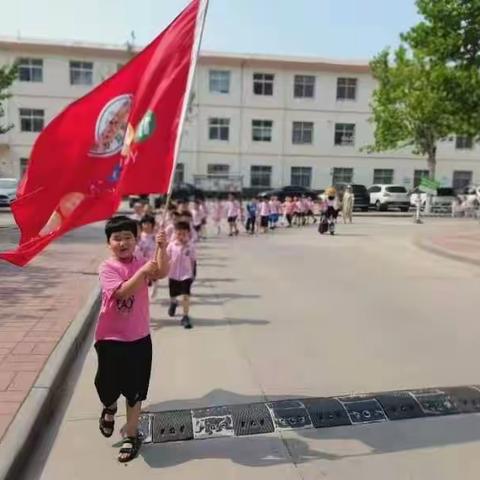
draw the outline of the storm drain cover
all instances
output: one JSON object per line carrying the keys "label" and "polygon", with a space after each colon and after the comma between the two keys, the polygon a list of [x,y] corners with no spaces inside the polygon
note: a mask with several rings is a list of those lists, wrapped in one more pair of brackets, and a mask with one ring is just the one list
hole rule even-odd
{"label": "storm drain cover", "polygon": [[267,403],[266,405],[270,412],[274,421],[275,427],[280,430],[290,429],[313,428],[312,422],[305,406],[301,401],[293,400],[288,400],[284,401],[279,401]]}
{"label": "storm drain cover", "polygon": [[153,414],[153,420],[152,437],[154,443],[162,443],[176,441],[181,441],[193,439],[192,418],[189,410],[185,410],[181,411],[161,412]]}
{"label": "storm drain cover", "polygon": [[269,409],[265,405],[264,403],[258,403],[254,404],[249,404],[233,406],[232,409],[235,435],[240,436],[270,433],[274,432],[275,430]]}
{"label": "storm drain cover", "polygon": [[375,397],[379,402],[390,420],[400,420],[417,418],[426,416],[417,401],[407,392],[399,392],[395,392],[375,395]]}
{"label": "storm drain cover", "polygon": [[450,398],[457,408],[459,413],[475,413],[480,412],[480,390],[474,387],[451,387],[449,388],[442,389]]}
{"label": "storm drain cover", "polygon": [[192,410],[192,416],[194,439],[200,439],[213,438],[217,437],[234,436],[233,418],[231,409],[228,407],[212,407],[212,408]]}
{"label": "storm drain cover", "polygon": [[418,402],[426,416],[432,416],[445,415],[459,413],[459,411],[453,400],[444,391],[437,389],[430,390],[414,390],[410,392],[413,397]]}
{"label": "storm drain cover", "polygon": [[387,418],[383,409],[379,402],[374,398],[347,398],[339,398],[346,411],[350,419],[352,424],[358,424],[379,422],[383,422],[387,420]]}
{"label": "storm drain cover", "polygon": [[303,399],[302,401],[308,412],[315,428],[324,428],[350,425],[351,423],[347,414],[341,403],[337,399],[329,398],[314,398],[310,399]]}

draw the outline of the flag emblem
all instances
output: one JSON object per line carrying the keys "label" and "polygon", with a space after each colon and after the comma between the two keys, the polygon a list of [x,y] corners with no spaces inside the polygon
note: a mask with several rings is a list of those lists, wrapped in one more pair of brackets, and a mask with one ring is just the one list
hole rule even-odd
{"label": "flag emblem", "polygon": [[106,157],[114,155],[121,151],[124,143],[124,139],[128,124],[128,119],[131,111],[132,103],[132,95],[127,94],[119,96],[108,102],[101,112],[98,118],[95,130],[95,143],[90,152],[94,156]]}

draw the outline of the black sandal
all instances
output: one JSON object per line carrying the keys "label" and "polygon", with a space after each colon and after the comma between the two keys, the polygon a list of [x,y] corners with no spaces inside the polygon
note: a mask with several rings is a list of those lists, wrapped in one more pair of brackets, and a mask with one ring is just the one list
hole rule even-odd
{"label": "black sandal", "polygon": [[117,408],[113,409],[104,407],[101,414],[99,421],[99,429],[101,433],[104,437],[109,438],[113,435],[115,422],[114,420],[110,421],[106,420],[105,417],[107,415],[115,415],[117,412]]}
{"label": "black sandal", "polygon": [[[118,460],[121,463],[125,463],[129,462],[135,458],[138,454],[142,444],[142,438],[138,432],[137,435],[132,437],[133,436],[126,437],[123,441],[122,447],[120,448]],[[125,454],[128,454],[124,457],[120,457]]]}

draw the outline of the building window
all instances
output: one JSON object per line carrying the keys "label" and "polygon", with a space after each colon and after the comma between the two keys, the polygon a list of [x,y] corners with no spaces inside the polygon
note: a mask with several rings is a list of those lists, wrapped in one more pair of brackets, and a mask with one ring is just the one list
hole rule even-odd
{"label": "building window", "polygon": [[414,173],[414,178],[413,187],[415,188],[419,186],[420,185],[423,178],[429,178],[429,170],[415,170]]}
{"label": "building window", "polygon": [[294,98],[314,98],[315,94],[315,76],[303,75],[295,75],[294,84]]}
{"label": "building window", "polygon": [[254,73],[253,78],[253,91],[255,95],[273,96],[274,80],[274,74]]}
{"label": "building window", "polygon": [[457,190],[461,190],[471,185],[472,184],[473,176],[473,172],[471,171],[454,171],[453,174],[453,189]]}
{"label": "building window", "polygon": [[93,62],[70,61],[70,85],[93,85]]}
{"label": "building window", "polygon": [[28,165],[28,158],[20,158],[19,165],[20,163],[20,177],[21,179],[24,175],[27,169]]}
{"label": "building window", "polygon": [[19,110],[20,120],[20,128],[22,132],[40,132],[44,127],[44,109],[32,109],[22,108]]}
{"label": "building window", "polygon": [[392,169],[374,169],[373,184],[391,184],[393,183],[394,175],[394,170]]}
{"label": "building window", "polygon": [[337,78],[337,100],[356,100],[357,88],[357,84],[358,82],[356,78]]}
{"label": "building window", "polygon": [[177,163],[174,174],[174,177],[173,181],[174,185],[177,185],[181,183],[184,183],[185,179],[185,167],[184,163]]}
{"label": "building window", "polygon": [[339,123],[335,125],[335,146],[354,146],[355,142],[355,124],[347,124]]}
{"label": "building window", "polygon": [[473,149],[473,138],[468,136],[457,136],[456,139],[456,149]]}
{"label": "building window", "polygon": [[229,137],[230,119],[226,118],[209,118],[209,140],[229,141]]}
{"label": "building window", "polygon": [[230,166],[227,164],[208,164],[207,167],[207,174],[213,176],[217,178],[221,178],[228,179],[229,177],[230,170]]}
{"label": "building window", "polygon": [[272,142],[272,137],[273,121],[269,120],[252,120],[252,140],[256,142]]}
{"label": "building window", "polygon": [[272,166],[251,166],[251,188],[270,188],[271,186]]}
{"label": "building window", "polygon": [[339,183],[352,183],[353,181],[353,169],[351,168],[334,168],[333,171],[333,176],[332,181],[333,185],[337,185]]}
{"label": "building window", "polygon": [[21,82],[43,82],[43,59],[20,58],[17,63],[18,67],[18,77]]}
{"label": "building window", "polygon": [[211,93],[230,94],[230,71],[210,70],[209,75],[209,88]]}
{"label": "building window", "polygon": [[291,185],[294,186],[309,188],[311,187],[312,177],[312,167],[291,167]]}
{"label": "building window", "polygon": [[293,122],[292,137],[292,143],[295,144],[306,145],[304,144],[311,145],[313,142],[313,134],[314,126],[313,122]]}

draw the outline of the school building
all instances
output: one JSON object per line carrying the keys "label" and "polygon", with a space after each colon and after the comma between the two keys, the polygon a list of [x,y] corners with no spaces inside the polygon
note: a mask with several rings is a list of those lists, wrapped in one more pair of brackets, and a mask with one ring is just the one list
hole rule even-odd
{"label": "school building", "polygon": [[[324,59],[262,55],[249,55],[203,52],[200,58],[176,173],[176,180],[192,183],[204,188],[233,188],[240,185],[244,188],[262,190],[288,185],[298,185],[318,189],[340,181],[359,183],[369,186],[374,183],[397,183],[411,188],[426,174],[426,160],[406,150],[369,154],[363,149],[373,141],[373,127],[370,122],[370,104],[375,84],[367,62],[328,60]],[[0,177],[20,177],[25,169],[35,138],[48,122],[70,103],[113,74],[132,57],[132,52],[124,46],[97,45],[71,42],[36,41],[24,39],[0,38],[0,65],[18,61],[20,75],[11,90],[13,96],[4,104],[4,116],[0,121],[15,126],[6,135],[0,135]],[[459,137],[446,139],[438,149],[437,178],[446,186],[462,187],[480,181],[479,147],[468,138]]]}

